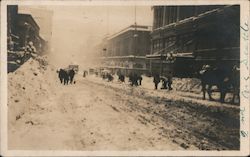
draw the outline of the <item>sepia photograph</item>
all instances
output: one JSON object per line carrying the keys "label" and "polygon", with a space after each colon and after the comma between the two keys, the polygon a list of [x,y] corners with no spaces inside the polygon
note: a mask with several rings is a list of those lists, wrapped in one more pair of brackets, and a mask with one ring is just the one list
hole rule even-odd
{"label": "sepia photograph", "polygon": [[244,39],[248,38],[248,23],[242,23],[242,3],[236,2],[212,4],[188,3],[180,4],[166,1],[162,3],[136,3],[132,1],[127,3],[93,3],[89,2],[78,5],[57,1],[57,3],[6,3],[1,9],[1,15],[5,11],[5,18],[0,20],[6,24],[1,29],[5,28],[4,38],[6,45],[1,50],[1,59],[6,54],[6,69],[1,68],[1,95],[4,88],[3,78],[6,74],[6,104],[4,104],[5,96],[1,96],[1,105],[6,106],[6,150],[11,151],[114,151],[138,152],[159,151],[242,151],[243,146],[241,140],[249,140],[249,120],[248,116],[249,108],[249,71],[241,69],[249,67],[249,48],[242,47]]}

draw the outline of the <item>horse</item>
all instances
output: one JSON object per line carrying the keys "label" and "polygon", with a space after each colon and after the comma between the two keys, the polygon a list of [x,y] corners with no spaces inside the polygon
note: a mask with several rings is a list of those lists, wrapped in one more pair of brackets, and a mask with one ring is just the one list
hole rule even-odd
{"label": "horse", "polygon": [[[220,93],[220,102],[223,103],[225,102],[225,98],[226,94],[232,86],[236,87],[237,85],[237,80],[235,83],[235,78],[234,74],[230,71],[226,69],[217,68],[213,68],[207,65],[205,65],[200,72],[200,76],[202,88],[203,96],[203,100],[205,100],[206,94],[207,91],[209,98],[209,100],[214,100],[211,95],[212,91],[212,89],[211,91],[212,86],[217,86],[218,89]],[[208,85],[208,88],[205,87]]]}
{"label": "horse", "polygon": [[231,101],[231,103],[235,103],[235,99],[237,95],[238,99],[240,99],[240,69],[235,65],[232,69],[232,71],[230,77],[230,83],[232,87],[233,91],[233,97]]}

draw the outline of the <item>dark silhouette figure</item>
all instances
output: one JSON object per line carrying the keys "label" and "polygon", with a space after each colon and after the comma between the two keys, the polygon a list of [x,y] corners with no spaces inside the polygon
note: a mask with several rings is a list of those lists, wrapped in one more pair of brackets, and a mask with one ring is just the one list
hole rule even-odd
{"label": "dark silhouette figure", "polygon": [[155,74],[154,77],[153,81],[155,86],[156,91],[158,89],[158,85],[160,82],[160,75],[159,74]]}
{"label": "dark silhouette figure", "polygon": [[129,76],[129,81],[131,82],[131,86],[138,86],[138,75],[133,73],[132,72]]}
{"label": "dark silhouette figure", "polygon": [[235,65],[232,69],[232,72],[230,78],[230,83],[233,89],[233,97],[231,101],[231,103],[235,103],[235,101],[236,95],[240,101],[240,69],[236,66]]}
{"label": "dark silhouette figure", "polygon": [[74,77],[75,73],[76,72],[72,69],[70,69],[68,73],[69,78],[70,82],[71,85],[73,82]]}
{"label": "dark silhouette figure", "polygon": [[58,76],[62,85],[63,82],[63,69],[60,69],[58,73]]}
{"label": "dark silhouette figure", "polygon": [[119,74],[118,79],[119,81],[124,82],[125,82],[125,76],[123,74]]}
{"label": "dark silhouette figure", "polygon": [[139,86],[140,85],[141,87],[142,83],[142,79],[143,79],[141,75],[140,74],[137,78]]}
{"label": "dark silhouette figure", "polygon": [[67,84],[68,84],[69,78],[67,71],[63,69],[60,69],[59,72],[59,76],[60,82],[64,84],[64,85]]}
{"label": "dark silhouette figure", "polygon": [[[220,93],[220,102],[223,103],[227,92],[228,92],[229,88],[232,84],[231,72],[226,69],[222,68],[217,68],[219,67],[213,68],[212,67],[205,65],[207,66],[203,66],[203,68],[201,72],[200,71],[201,76],[200,76],[202,88],[203,94],[203,98],[205,101],[206,93],[207,91],[209,98],[209,100],[214,100],[211,95],[212,91],[211,90],[212,86],[217,86],[218,89]],[[208,88],[205,87],[208,86]]]}
{"label": "dark silhouette figure", "polygon": [[162,85],[161,89],[167,89],[168,79],[167,78],[162,76],[161,78],[160,76],[161,82],[162,80]]}
{"label": "dark silhouette figure", "polygon": [[114,77],[109,73],[107,75],[108,82],[113,81]]}
{"label": "dark silhouette figure", "polygon": [[172,90],[172,77],[170,75],[168,78],[167,86],[168,84],[168,89],[171,90]]}

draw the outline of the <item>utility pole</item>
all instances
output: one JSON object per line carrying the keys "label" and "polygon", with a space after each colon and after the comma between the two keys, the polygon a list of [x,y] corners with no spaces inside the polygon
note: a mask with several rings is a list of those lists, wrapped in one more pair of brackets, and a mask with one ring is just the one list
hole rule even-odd
{"label": "utility pole", "polygon": [[135,22],[134,25],[135,29],[134,30],[134,45],[135,51],[134,49],[135,53],[134,55],[137,55],[137,36],[138,38],[137,29],[136,16],[136,6],[135,4],[134,11]]}

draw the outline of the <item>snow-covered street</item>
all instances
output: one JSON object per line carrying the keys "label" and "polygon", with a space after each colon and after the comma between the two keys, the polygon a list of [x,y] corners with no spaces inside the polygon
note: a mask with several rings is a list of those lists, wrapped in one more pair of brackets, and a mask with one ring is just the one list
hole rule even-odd
{"label": "snow-covered street", "polygon": [[116,150],[120,151],[125,150],[180,150],[185,149],[194,150],[198,149],[203,150],[239,149],[239,107],[234,105],[224,104],[198,99],[196,94],[192,93],[172,91],[158,91],[145,87],[132,87],[126,84],[119,83],[115,80],[114,82],[107,82],[96,76],[89,76],[85,79],[80,75],[76,75],[76,84],[69,85],[65,86],[59,83],[58,75],[55,68],[51,66],[44,66],[38,61],[31,59],[15,72],[8,75],[8,141],[9,149],[36,150]]}

